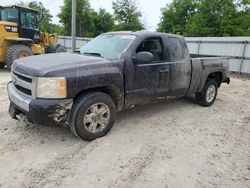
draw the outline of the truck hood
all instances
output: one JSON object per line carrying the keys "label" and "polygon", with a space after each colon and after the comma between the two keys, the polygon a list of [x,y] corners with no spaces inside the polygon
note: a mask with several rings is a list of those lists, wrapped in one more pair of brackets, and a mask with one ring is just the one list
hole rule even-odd
{"label": "truck hood", "polygon": [[97,67],[95,66],[101,67],[111,63],[113,62],[104,58],[92,56],[83,55],[79,54],[67,53],[56,53],[54,54],[48,54],[33,56],[25,58],[18,59],[14,62],[12,66],[12,70],[25,74],[33,76],[57,76],[61,74],[62,77],[65,72],[66,72],[70,71],[71,73],[76,71],[78,67],[79,68],[84,68],[88,69],[92,67]]}

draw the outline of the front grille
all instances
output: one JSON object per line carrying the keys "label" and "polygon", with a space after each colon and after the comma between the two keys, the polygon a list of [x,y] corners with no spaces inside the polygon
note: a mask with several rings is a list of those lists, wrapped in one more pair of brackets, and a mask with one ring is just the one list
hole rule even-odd
{"label": "front grille", "polygon": [[32,96],[33,92],[32,94],[32,87],[33,89],[32,84],[33,84],[32,80],[33,80],[31,76],[23,74],[18,72],[13,72],[12,70],[11,74],[12,78],[12,82],[13,82],[15,86],[18,91],[29,96]]}
{"label": "front grille", "polygon": [[31,96],[32,94],[31,90],[24,88],[18,85],[15,85],[16,88],[20,91],[26,94]]}
{"label": "front grille", "polygon": [[26,81],[27,82],[32,83],[32,79],[31,78],[27,78],[27,77],[21,75],[14,72],[12,73],[22,80]]}

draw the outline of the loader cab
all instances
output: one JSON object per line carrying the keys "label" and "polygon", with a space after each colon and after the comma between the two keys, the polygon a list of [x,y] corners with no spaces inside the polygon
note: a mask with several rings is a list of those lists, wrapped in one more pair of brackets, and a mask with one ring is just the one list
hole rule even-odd
{"label": "loader cab", "polygon": [[14,6],[10,6],[0,7],[1,13],[0,20],[2,21],[9,22],[13,22],[17,24],[18,26],[17,31],[14,29],[6,32],[17,32],[18,32],[19,36],[19,38],[25,38],[32,39],[34,43],[38,44],[39,42],[40,44],[40,34],[38,26],[38,20],[39,12],[35,10],[21,6],[13,5]]}

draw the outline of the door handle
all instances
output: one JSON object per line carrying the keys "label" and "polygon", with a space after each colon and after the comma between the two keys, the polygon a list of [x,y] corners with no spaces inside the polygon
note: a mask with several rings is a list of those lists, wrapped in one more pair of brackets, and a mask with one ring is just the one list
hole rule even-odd
{"label": "door handle", "polygon": [[163,73],[168,73],[169,71],[169,69],[160,69],[160,71],[158,72]]}

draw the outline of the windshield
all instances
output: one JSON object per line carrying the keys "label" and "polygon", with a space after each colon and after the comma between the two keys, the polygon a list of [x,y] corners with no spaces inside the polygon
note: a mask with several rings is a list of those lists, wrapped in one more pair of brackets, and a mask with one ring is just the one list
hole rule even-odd
{"label": "windshield", "polygon": [[37,14],[32,12],[26,11],[21,11],[20,16],[21,14],[21,26],[25,28],[37,29],[38,28],[37,19]]}
{"label": "windshield", "polygon": [[18,13],[17,9],[9,8],[5,8],[1,9],[1,21],[6,21],[18,23]]}
{"label": "windshield", "polygon": [[104,34],[102,35],[101,35],[92,40],[80,49],[80,53],[82,54],[91,55],[101,56],[102,57],[113,60],[118,59],[120,58],[122,54],[126,51],[131,42],[137,37],[133,35],[115,34]]}

